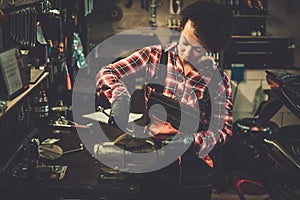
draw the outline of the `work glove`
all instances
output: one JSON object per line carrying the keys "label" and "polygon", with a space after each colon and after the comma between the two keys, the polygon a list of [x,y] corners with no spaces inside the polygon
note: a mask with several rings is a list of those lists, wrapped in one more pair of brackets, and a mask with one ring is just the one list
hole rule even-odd
{"label": "work glove", "polygon": [[108,123],[113,126],[120,129],[125,132],[128,122],[130,109],[130,97],[123,95],[121,96],[120,96],[113,102],[111,107],[111,111]]}

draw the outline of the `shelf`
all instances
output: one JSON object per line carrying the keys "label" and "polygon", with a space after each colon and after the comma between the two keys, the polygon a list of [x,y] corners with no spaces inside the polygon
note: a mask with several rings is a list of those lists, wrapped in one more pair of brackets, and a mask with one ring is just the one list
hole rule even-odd
{"label": "shelf", "polygon": [[234,17],[239,18],[265,18],[268,16],[266,15],[248,15],[245,14],[241,15],[234,15]]}
{"label": "shelf", "polygon": [[29,86],[27,90],[26,90],[18,96],[15,98],[9,101],[7,101],[7,107],[3,113],[0,113],[0,119],[7,113],[8,113],[10,109],[11,109],[27,95],[43,81],[47,77],[49,73],[48,72],[44,72],[44,73],[40,78],[35,84],[29,84]]}
{"label": "shelf", "polygon": [[166,26],[166,28],[173,29],[180,29],[180,26],[176,25],[178,26]]}
{"label": "shelf", "polygon": [[2,9],[6,11],[12,10],[16,10],[24,7],[33,6],[37,5],[43,1],[41,0],[14,0],[14,4],[13,5],[9,5],[8,2],[9,1],[5,1],[0,5],[0,9]]}
{"label": "shelf", "polygon": [[230,38],[235,39],[258,39],[256,38],[261,39],[266,39],[270,37],[264,36],[254,36],[248,35],[250,36],[244,35],[246,36],[240,35],[235,35]]}

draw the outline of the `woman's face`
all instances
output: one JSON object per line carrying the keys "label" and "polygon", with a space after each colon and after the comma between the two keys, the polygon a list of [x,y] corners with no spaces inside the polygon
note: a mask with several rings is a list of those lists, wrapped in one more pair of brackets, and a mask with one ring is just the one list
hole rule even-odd
{"label": "woman's face", "polygon": [[192,65],[193,66],[195,66],[200,63],[201,59],[206,53],[207,52],[204,47],[199,43],[201,43],[195,34],[195,29],[193,26],[192,21],[188,20],[183,29],[179,40],[178,49],[179,58],[180,58],[183,64],[188,63]]}

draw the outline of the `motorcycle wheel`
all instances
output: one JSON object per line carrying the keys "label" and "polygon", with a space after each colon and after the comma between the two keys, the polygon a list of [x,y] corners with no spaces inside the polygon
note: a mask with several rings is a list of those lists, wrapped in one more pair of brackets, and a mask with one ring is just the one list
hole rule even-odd
{"label": "motorcycle wheel", "polygon": [[287,176],[287,175],[278,165],[274,165],[271,169],[268,178],[269,185],[268,186],[269,190],[268,190],[270,195],[273,200],[299,200],[300,198],[300,185],[296,184],[292,181],[291,182],[291,177]]}
{"label": "motorcycle wheel", "polygon": [[[275,162],[268,172],[267,179],[267,185],[269,193],[272,199],[279,200],[300,200],[300,190],[299,171],[294,166],[288,165],[289,160],[279,159],[278,158],[272,161],[276,161]],[[273,135],[277,140],[282,147],[299,163],[300,159],[300,145],[299,134],[298,129],[299,131],[300,126],[297,125],[293,126],[284,127],[279,129],[278,132]]]}

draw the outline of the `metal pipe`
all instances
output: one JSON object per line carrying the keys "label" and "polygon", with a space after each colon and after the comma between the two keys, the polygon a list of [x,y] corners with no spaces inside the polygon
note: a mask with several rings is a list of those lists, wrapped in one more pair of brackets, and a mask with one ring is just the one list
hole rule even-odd
{"label": "metal pipe", "polygon": [[278,152],[280,152],[299,169],[300,169],[300,165],[296,159],[294,159],[294,157],[287,151],[282,147],[274,141],[266,139],[264,139],[264,143],[265,142],[272,145],[277,149],[280,151]]}

